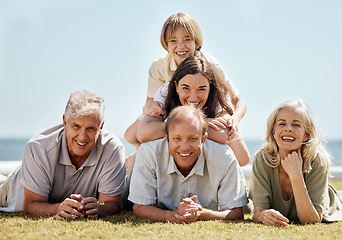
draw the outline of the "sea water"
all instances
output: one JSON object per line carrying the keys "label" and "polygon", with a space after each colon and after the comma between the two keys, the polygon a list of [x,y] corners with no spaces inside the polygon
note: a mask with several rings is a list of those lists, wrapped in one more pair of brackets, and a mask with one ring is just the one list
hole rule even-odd
{"label": "sea water", "polygon": [[[14,168],[22,159],[25,145],[29,139],[0,139],[0,169],[0,173],[6,174]],[[333,157],[332,163],[330,168],[331,174],[337,178],[342,179],[342,140],[338,141],[327,141],[327,147],[329,152]],[[258,140],[245,140],[251,156],[251,161],[247,166],[241,167],[246,177],[249,177],[252,164],[253,157],[256,152],[262,145],[264,141]],[[121,140],[125,147],[126,156],[128,156],[133,153],[134,153],[135,149],[132,145],[128,144],[123,138]]]}

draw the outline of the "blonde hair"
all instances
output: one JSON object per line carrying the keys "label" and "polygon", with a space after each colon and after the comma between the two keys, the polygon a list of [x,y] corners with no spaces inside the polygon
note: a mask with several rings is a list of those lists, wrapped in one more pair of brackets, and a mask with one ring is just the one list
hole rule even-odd
{"label": "blonde hair", "polygon": [[301,150],[302,157],[303,161],[303,172],[309,172],[311,169],[311,164],[313,160],[318,159],[323,166],[325,171],[328,172],[329,168],[330,161],[332,157],[327,151],[325,146],[322,143],[321,135],[314,120],[314,116],[310,108],[304,101],[300,100],[289,100],[279,105],[271,114],[268,118],[266,136],[265,140],[266,142],[260,151],[267,165],[273,168],[278,167],[280,162],[279,151],[274,135],[276,120],[280,111],[285,108],[294,108],[300,111],[302,115],[304,129],[308,137],[307,141],[303,143]]}
{"label": "blonde hair", "polygon": [[194,19],[194,18],[189,15],[185,13],[176,13],[178,14],[171,15],[165,22],[162,29],[161,34],[161,44],[166,51],[168,51],[168,42],[178,27],[182,27],[192,40],[195,42],[196,48],[199,51],[201,48],[203,43],[203,39],[201,30],[198,24]]}
{"label": "blonde hair", "polygon": [[203,139],[206,133],[208,128],[208,124],[206,120],[206,118],[203,112],[202,111],[191,106],[178,106],[172,110],[166,121],[165,130],[167,137],[168,138],[170,127],[174,125],[177,122],[183,122],[187,119],[192,120],[196,120],[201,124],[202,132],[202,139]]}
{"label": "blonde hair", "polygon": [[100,119],[100,123],[102,123],[104,118],[104,111],[105,107],[103,99],[91,93],[84,90],[82,91],[77,91],[71,94],[65,109],[64,115],[67,122],[69,118],[75,118],[81,116],[88,116],[92,114],[98,114]]}

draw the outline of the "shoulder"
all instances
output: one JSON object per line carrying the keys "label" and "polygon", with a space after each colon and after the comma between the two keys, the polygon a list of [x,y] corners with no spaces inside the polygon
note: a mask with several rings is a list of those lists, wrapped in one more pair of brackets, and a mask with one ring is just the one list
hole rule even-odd
{"label": "shoulder", "polygon": [[166,138],[161,138],[163,139],[159,139],[151,141],[144,143],[142,143],[138,149],[137,154],[140,153],[155,155],[160,154],[165,151],[168,151],[168,147],[167,143]]}
{"label": "shoulder", "polygon": [[31,138],[27,144],[26,147],[34,148],[34,147],[42,149],[47,152],[48,152],[55,147],[60,145],[64,131],[63,123],[55,126],[42,131]]}
{"label": "shoulder", "polygon": [[161,57],[157,59],[154,61],[153,62],[150,67],[150,71],[157,71],[159,69],[163,68],[167,68],[169,66],[170,58],[170,54],[167,53],[165,54]]}
{"label": "shoulder", "polygon": [[214,165],[218,165],[222,167],[228,167],[232,164],[237,162],[236,158],[233,152],[229,146],[225,144],[221,144],[208,139],[207,139],[204,144],[203,148],[203,152],[206,159],[209,164]]}
{"label": "shoulder", "polygon": [[117,137],[112,133],[111,132],[104,129],[103,129],[100,136],[98,143],[98,145],[105,148],[106,149],[112,150],[124,147],[122,142],[120,141],[118,137]]}

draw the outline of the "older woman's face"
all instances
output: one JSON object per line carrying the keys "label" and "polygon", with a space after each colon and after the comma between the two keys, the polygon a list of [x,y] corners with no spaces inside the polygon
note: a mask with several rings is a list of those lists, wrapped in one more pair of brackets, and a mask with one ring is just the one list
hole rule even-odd
{"label": "older woman's face", "polygon": [[175,81],[176,90],[179,96],[180,101],[182,105],[190,105],[200,109],[202,109],[206,102],[208,98],[210,89],[210,84],[208,79],[200,73],[198,73],[193,75],[189,74],[183,77],[178,83],[178,85]]}

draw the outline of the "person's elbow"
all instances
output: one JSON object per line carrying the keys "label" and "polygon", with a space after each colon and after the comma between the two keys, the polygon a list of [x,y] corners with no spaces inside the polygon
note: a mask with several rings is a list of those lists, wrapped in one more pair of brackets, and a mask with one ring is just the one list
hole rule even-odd
{"label": "person's elbow", "polygon": [[240,159],[238,159],[239,165],[242,167],[248,165],[250,161],[250,155],[248,151],[247,153],[246,153],[241,156],[240,155]]}
{"label": "person's elbow", "polygon": [[137,133],[137,137],[136,135],[138,141],[141,143],[145,143],[151,140],[149,138],[147,135],[147,133],[146,133],[142,130],[139,129]]}

